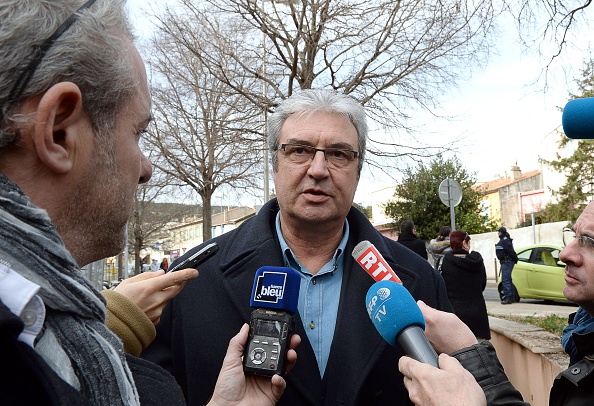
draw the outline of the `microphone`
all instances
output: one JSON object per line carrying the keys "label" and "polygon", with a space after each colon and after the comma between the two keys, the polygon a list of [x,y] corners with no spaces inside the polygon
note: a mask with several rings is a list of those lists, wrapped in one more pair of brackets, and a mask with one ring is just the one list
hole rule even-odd
{"label": "microphone", "polygon": [[405,354],[420,362],[426,363],[438,368],[438,357],[435,351],[428,341],[424,333],[425,323],[423,315],[415,301],[406,288],[394,281],[380,281],[371,286],[366,296],[367,310],[374,325],[382,337],[393,346],[400,347]]}
{"label": "microphone", "polygon": [[390,280],[401,284],[402,282],[377,249],[371,242],[364,240],[357,244],[353,250],[352,255],[358,264],[377,282],[384,280]]}
{"label": "microphone", "polygon": [[294,315],[297,311],[301,278],[298,272],[288,267],[280,267],[267,266],[257,269],[255,277],[250,302],[250,306],[256,309],[251,313],[250,324],[250,330],[248,341],[244,347],[243,366],[245,373],[267,376],[272,376],[276,374],[284,375],[286,367],[286,356],[289,341],[294,329]]}
{"label": "microphone", "polygon": [[589,97],[587,98],[581,98],[572,100],[567,103],[563,109],[562,120],[563,131],[568,138],[577,139],[594,139],[594,97]]}

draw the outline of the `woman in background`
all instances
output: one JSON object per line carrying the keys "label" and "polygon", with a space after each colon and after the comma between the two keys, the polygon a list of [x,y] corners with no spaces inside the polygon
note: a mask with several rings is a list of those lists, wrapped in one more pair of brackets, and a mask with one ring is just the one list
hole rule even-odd
{"label": "woman in background", "polygon": [[451,250],[450,246],[449,237],[451,230],[450,226],[442,226],[439,231],[439,235],[434,239],[430,240],[429,244],[427,248],[428,253],[432,256],[435,269],[440,270],[441,266],[441,262],[445,253]]}
{"label": "woman in background", "polygon": [[479,252],[470,250],[470,236],[465,231],[454,231],[450,233],[451,250],[444,255],[441,268],[442,275],[445,281],[448,297],[454,309],[454,313],[470,328],[479,341],[491,338],[486,306],[483,294],[486,284],[487,277],[483,259]]}

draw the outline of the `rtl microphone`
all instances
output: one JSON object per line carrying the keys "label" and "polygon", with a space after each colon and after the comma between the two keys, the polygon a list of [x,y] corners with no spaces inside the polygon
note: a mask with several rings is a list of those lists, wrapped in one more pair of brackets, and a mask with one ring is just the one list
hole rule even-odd
{"label": "rtl microphone", "polygon": [[425,323],[422,313],[415,301],[406,288],[394,281],[380,281],[371,286],[366,296],[367,311],[374,325],[382,337],[390,344],[401,348],[405,354],[420,362],[426,363],[438,368],[438,357],[435,351],[428,341],[424,333]]}
{"label": "rtl microphone", "polygon": [[594,139],[594,97],[590,97],[588,98],[582,98],[569,101],[563,109],[562,120],[563,131],[567,137],[574,139]]}
{"label": "rtl microphone", "polygon": [[377,249],[371,242],[365,240],[357,244],[353,250],[352,255],[358,264],[377,282],[384,280],[390,280],[399,283],[403,283],[392,269]]}
{"label": "rtl microphone", "polygon": [[286,356],[289,341],[294,329],[294,315],[297,309],[300,285],[300,277],[298,272],[288,267],[278,267],[266,266],[258,269],[255,275],[250,305],[256,309],[251,313],[249,338],[244,350],[243,362],[244,372],[257,375],[270,376],[277,374],[284,375],[286,367]]}

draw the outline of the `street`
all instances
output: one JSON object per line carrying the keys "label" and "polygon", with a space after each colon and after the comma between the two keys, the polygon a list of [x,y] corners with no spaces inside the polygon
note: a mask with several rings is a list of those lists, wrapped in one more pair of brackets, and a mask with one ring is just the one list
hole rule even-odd
{"label": "street", "polygon": [[572,303],[557,301],[548,301],[532,299],[521,299],[520,303],[516,303],[508,305],[502,305],[496,287],[492,286],[487,286],[483,294],[485,298],[488,313],[495,316],[500,315],[540,316],[555,314],[559,316],[566,317],[577,310],[577,305]]}

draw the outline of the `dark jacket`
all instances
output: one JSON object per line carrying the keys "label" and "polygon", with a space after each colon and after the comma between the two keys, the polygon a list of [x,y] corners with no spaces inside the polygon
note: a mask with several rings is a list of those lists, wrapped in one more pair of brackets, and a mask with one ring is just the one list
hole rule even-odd
{"label": "dark jacket", "polygon": [[[484,391],[489,406],[529,406],[529,404],[522,401],[522,396],[509,382],[491,344],[484,342],[457,352],[451,355],[458,359],[464,368],[471,372]],[[550,391],[549,406],[592,406],[594,397],[594,355],[589,355],[557,376]],[[590,339],[594,339],[594,333],[590,333]]]}
{"label": "dark jacket", "polygon": [[[366,311],[365,296],[374,281],[354,260],[350,254],[357,243],[365,239],[374,244],[414,297],[442,310],[451,311],[443,279],[426,261],[378,233],[361,212],[352,208],[348,216],[350,235],[346,248],[345,267],[334,338],[325,373],[322,380],[311,345],[308,340],[300,315],[296,315],[295,331],[302,337],[302,344],[297,348],[298,358],[296,366],[286,377],[287,387],[278,405],[411,405],[401,377],[396,364],[403,353],[383,340],[374,327]],[[157,339],[143,352],[142,357],[155,361],[171,371],[184,391],[189,405],[204,405],[211,396],[229,341],[251,317],[250,298],[255,272],[262,266],[285,266],[275,228],[275,219],[279,208],[274,199],[262,207],[258,215],[242,224],[239,228],[214,239],[220,247],[218,253],[200,266],[200,278],[188,282],[184,290],[168,304],[157,327]],[[200,247],[188,251],[182,258],[195,253]]]}
{"label": "dark jacket", "polygon": [[445,253],[441,268],[442,276],[445,282],[449,300],[453,307],[455,313],[472,331],[476,336],[486,339],[491,339],[487,310],[483,294],[486,284],[487,277],[483,259],[479,252],[475,251],[469,253],[462,249],[458,249]]}
{"label": "dark jacket", "polygon": [[[89,401],[79,392],[56,374],[37,352],[31,347],[25,343],[17,340],[24,327],[23,321],[0,302],[0,404],[4,406],[34,406],[57,405],[64,406],[75,406],[90,405]],[[178,385],[170,374],[158,366],[145,360],[127,355],[128,364],[132,372],[142,405],[172,405],[181,406],[185,404],[184,400]]]}
{"label": "dark jacket", "polygon": [[460,362],[462,366],[472,374],[485,393],[488,406],[530,406],[529,403],[524,402],[521,394],[515,389],[506,376],[503,368],[498,359],[494,348],[490,342],[485,341],[450,354]]}
{"label": "dark jacket", "polygon": [[428,258],[427,252],[424,241],[412,233],[404,232],[399,235],[397,242],[403,245],[427,260]]}
{"label": "dark jacket", "polygon": [[496,245],[496,255],[498,259],[502,262],[506,262],[511,260],[514,264],[518,262],[518,258],[513,246],[512,240],[506,236],[502,235],[499,241]]}

